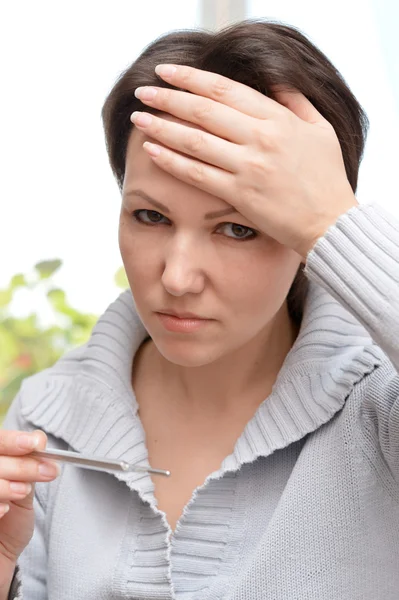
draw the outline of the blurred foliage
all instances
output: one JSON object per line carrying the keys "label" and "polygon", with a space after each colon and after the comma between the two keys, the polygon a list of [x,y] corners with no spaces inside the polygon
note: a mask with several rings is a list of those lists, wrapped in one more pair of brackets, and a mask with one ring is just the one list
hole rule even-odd
{"label": "blurred foliage", "polygon": [[[65,352],[86,342],[98,317],[94,314],[82,312],[72,307],[68,301],[65,291],[55,286],[52,277],[63,263],[57,259],[36,263],[32,274],[17,274],[12,277],[6,289],[0,289],[0,425],[24,378],[53,365]],[[12,317],[11,306],[15,293],[21,289],[39,292],[54,315],[54,324],[45,326],[41,323],[37,313],[33,312],[25,317]],[[114,281],[119,288],[128,288],[128,283],[124,269],[122,266],[115,275]]]}

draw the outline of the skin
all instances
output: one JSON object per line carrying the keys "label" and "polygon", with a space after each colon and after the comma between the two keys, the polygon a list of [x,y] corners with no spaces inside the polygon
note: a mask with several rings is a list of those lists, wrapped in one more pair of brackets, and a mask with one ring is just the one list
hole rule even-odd
{"label": "skin", "polygon": [[[258,230],[256,238],[241,241],[238,236],[248,237],[254,224],[238,212],[230,215],[205,221],[205,213],[232,208],[227,202],[177,179],[157,166],[143,149],[141,144],[151,139],[134,127],[128,143],[119,232],[120,251],[139,315],[151,337],[138,354],[137,363],[143,376],[150,382],[155,372],[159,387],[170,390],[170,396],[182,411],[213,415],[233,411],[242,403],[243,394],[251,410],[264,399],[298,333],[288,315],[286,297],[301,261],[301,255]],[[197,332],[183,334],[166,331],[154,313],[163,309],[188,311],[213,320]],[[131,214],[136,210],[161,211],[140,197],[128,193],[134,189],[140,189],[166,206],[171,213],[162,212],[161,224],[149,225],[136,222]],[[192,125],[168,114],[162,114],[165,120]],[[223,223],[237,223],[243,229],[235,229]],[[148,213],[140,213],[143,219],[149,221]]]}

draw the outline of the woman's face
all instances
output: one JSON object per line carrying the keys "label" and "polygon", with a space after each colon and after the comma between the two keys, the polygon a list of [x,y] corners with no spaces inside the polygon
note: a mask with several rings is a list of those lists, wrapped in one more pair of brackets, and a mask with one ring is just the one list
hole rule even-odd
{"label": "woman's face", "polygon": [[[122,258],[139,316],[160,353],[170,362],[183,366],[200,366],[211,363],[256,341],[264,339],[282,313],[286,314],[285,299],[301,261],[298,254],[256,230],[256,226],[237,212],[223,216],[211,215],[233,208],[227,202],[180,181],[155,165],[142,148],[142,143],[148,139],[140,130],[133,129],[128,145],[119,230],[119,241]],[[160,315],[164,310],[179,313],[193,313],[206,320],[196,330],[181,332],[171,330]],[[154,205],[142,195],[147,195],[163,206]],[[161,115],[173,121],[179,120],[169,115]],[[132,190],[141,190],[142,196]]]}

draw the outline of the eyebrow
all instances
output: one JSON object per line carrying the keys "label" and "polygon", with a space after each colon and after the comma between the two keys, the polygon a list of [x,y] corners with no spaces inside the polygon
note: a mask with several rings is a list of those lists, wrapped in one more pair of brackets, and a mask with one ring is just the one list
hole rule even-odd
{"label": "eyebrow", "polygon": [[[163,204],[157,200],[153,198],[140,189],[133,189],[126,193],[125,196],[126,197],[133,195],[138,196],[142,198],[166,214],[170,214],[170,210]],[[230,208],[206,213],[204,217],[206,221],[207,220],[218,218],[231,214],[239,212],[233,207]]]}

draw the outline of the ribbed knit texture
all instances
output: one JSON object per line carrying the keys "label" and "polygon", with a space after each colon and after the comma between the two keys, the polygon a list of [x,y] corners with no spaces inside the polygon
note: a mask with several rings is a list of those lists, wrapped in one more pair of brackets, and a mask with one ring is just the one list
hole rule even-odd
{"label": "ribbed knit texture", "polygon": [[[379,205],[357,205],[339,218],[309,252],[305,271],[310,283],[301,330],[280,371],[269,397],[265,399],[238,439],[232,454],[195,490],[172,536],[165,514],[158,509],[149,474],[113,474],[86,471],[66,465],[56,482],[37,485],[35,504],[37,519],[34,537],[22,556],[10,598],[29,600],[172,599],[197,600],[399,600],[399,223]],[[42,429],[49,435],[49,445],[148,465],[145,437],[131,383],[131,366],[135,353],[148,334],[136,314],[132,296],[128,290],[117,299],[99,320],[88,343],[63,358],[55,366],[26,380],[6,419],[5,428]]]}

